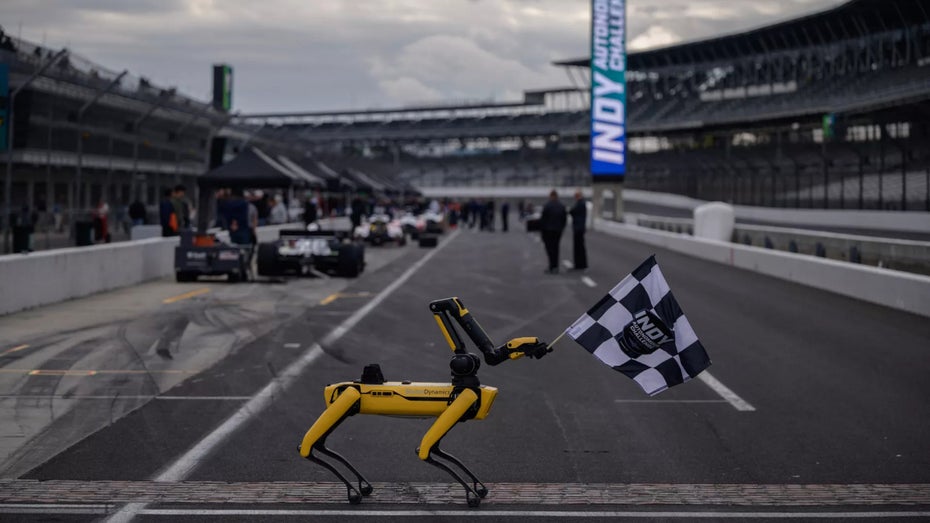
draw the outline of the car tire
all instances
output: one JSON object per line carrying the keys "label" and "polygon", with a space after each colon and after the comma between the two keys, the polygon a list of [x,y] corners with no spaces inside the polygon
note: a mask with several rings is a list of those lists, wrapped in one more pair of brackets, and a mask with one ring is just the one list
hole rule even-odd
{"label": "car tire", "polygon": [[193,282],[197,280],[197,273],[189,271],[176,271],[176,281],[180,283],[185,282]]}
{"label": "car tire", "polygon": [[364,249],[356,245],[342,245],[339,250],[338,266],[337,271],[340,276],[352,278],[357,277],[364,269]]}
{"label": "car tire", "polygon": [[266,276],[278,276],[284,273],[278,260],[278,246],[274,243],[261,243],[258,245],[257,258],[257,271],[259,275]]}
{"label": "car tire", "polygon": [[230,283],[237,283],[243,279],[241,273],[239,272],[231,272],[227,274],[228,278],[227,281]]}
{"label": "car tire", "polygon": [[428,235],[424,234],[419,236],[419,246],[427,248],[435,248],[438,244],[438,236],[430,234]]}

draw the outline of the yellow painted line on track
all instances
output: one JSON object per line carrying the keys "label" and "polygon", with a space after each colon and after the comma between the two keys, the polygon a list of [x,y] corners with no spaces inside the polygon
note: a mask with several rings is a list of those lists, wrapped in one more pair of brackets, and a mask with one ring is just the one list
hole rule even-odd
{"label": "yellow painted line on track", "polygon": [[24,344],[17,346],[0,353],[0,356],[2,356],[20,351],[25,349],[29,347],[31,345],[27,344]]}
{"label": "yellow painted line on track", "polygon": [[168,304],[172,303],[193,297],[211,292],[209,288],[202,288],[190,292],[168,298],[164,299],[163,302],[164,304]]}
{"label": "yellow painted line on track", "polygon": [[80,376],[138,374],[195,374],[200,372],[200,370],[191,370],[171,369],[159,370],[125,369],[127,370],[114,369],[110,370],[106,369],[97,370],[91,369],[22,369],[0,368],[0,374],[22,374],[36,376]]}
{"label": "yellow painted line on track", "polygon": [[352,293],[334,293],[328,296],[320,301],[320,305],[326,305],[340,298],[356,298],[367,297],[372,296],[370,292],[362,291],[364,292]]}

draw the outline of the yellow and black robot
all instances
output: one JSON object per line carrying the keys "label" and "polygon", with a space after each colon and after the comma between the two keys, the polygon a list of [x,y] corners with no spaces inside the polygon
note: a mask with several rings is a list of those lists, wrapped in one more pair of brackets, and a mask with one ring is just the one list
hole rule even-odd
{"label": "yellow and black robot", "polygon": [[[409,417],[437,417],[422,439],[417,451],[420,459],[445,471],[464,487],[468,506],[477,507],[489,490],[460,460],[438,448],[440,441],[456,423],[471,419],[480,420],[486,417],[497,394],[497,388],[480,385],[477,374],[481,362],[479,356],[468,352],[452,321],[456,321],[482,353],[487,364],[494,365],[526,356],[540,359],[552,349],[535,337],[515,338],[497,348],[459,299],[454,297],[431,302],[429,307],[453,353],[450,365],[452,378],[451,383],[402,382],[385,382],[378,364],[367,365],[360,380],[332,384],[325,387],[324,397],[327,407],[306,433],[299,447],[301,456],[322,466],[334,473],[347,486],[349,503],[356,504],[372,492],[372,486],[344,457],[325,446],[325,440],[343,420],[355,414],[370,414]],[[315,452],[344,465],[357,479],[357,486],[347,479],[332,463],[321,458]],[[469,479],[464,477],[449,465],[458,467]]]}

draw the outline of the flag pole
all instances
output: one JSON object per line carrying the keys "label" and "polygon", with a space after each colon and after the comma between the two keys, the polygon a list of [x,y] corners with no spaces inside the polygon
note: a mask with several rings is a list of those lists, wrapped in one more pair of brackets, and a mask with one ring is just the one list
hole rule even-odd
{"label": "flag pole", "polygon": [[554,345],[561,340],[566,333],[568,331],[563,331],[560,335],[547,346],[547,352],[551,352]]}

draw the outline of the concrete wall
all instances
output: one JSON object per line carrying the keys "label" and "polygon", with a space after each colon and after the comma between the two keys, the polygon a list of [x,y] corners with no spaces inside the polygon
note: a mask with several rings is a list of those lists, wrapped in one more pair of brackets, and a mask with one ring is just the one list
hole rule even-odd
{"label": "concrete wall", "polygon": [[885,269],[853,264],[810,256],[697,238],[684,234],[663,232],[632,225],[597,220],[595,228],[615,236],[634,240],[704,259],[733,266],[892,308],[930,317],[930,277]]}
{"label": "concrete wall", "polygon": [[[741,220],[761,221],[788,226],[817,226],[838,228],[916,232],[930,231],[930,213],[913,211],[842,210],[788,209],[744,206],[734,206],[737,222]],[[424,187],[420,189],[425,197],[476,198],[512,198],[545,199],[552,188],[547,186],[461,187]],[[668,207],[692,210],[708,202],[680,195],[629,189],[623,189],[623,201],[648,203]],[[576,188],[559,188],[560,195],[569,199]],[[585,198],[591,198],[591,187],[581,187]]]}
{"label": "concrete wall", "polygon": [[[734,243],[757,246],[851,262],[922,274],[930,274],[930,242],[845,234],[768,226],[743,225],[737,224],[731,238]],[[695,227],[692,219],[663,217],[628,213],[626,217],[627,223],[668,232],[693,234]]]}
{"label": "concrete wall", "polygon": [[[178,237],[141,240],[0,256],[0,315],[140,283],[149,280],[171,276],[174,272],[174,248],[178,243]],[[276,238],[279,230],[285,226],[259,227],[258,236],[260,241],[266,241]],[[225,233],[219,233],[220,238],[224,238]]]}
{"label": "concrete wall", "polygon": [[[786,209],[734,205],[737,221],[746,220],[767,222],[789,226],[816,226],[841,228],[914,232],[925,232],[930,230],[930,213],[913,211],[850,210],[794,209]],[[624,191],[624,200],[655,204],[668,207],[694,210],[697,206],[708,202],[679,195],[628,189]]]}

